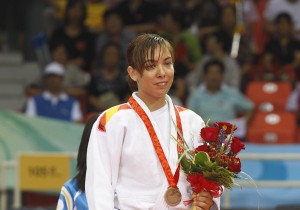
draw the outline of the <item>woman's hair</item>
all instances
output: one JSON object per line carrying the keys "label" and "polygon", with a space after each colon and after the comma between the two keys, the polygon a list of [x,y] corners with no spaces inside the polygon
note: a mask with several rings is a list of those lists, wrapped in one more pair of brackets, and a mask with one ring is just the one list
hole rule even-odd
{"label": "woman's hair", "polygon": [[[144,67],[146,60],[154,60],[154,54],[156,49],[159,48],[159,52],[160,56],[164,51],[168,50],[170,53],[173,61],[174,63],[174,51],[169,41],[168,41],[162,37],[156,34],[153,34],[143,33],[134,38],[129,45],[127,50],[126,57],[127,65],[130,66],[136,70],[142,75],[144,70]],[[132,91],[136,91],[137,89],[137,83],[134,81],[128,76],[128,82],[130,87]],[[150,53],[150,58],[148,57],[149,55]]]}
{"label": "woman's hair", "polygon": [[86,169],[87,169],[86,162],[87,149],[89,141],[91,131],[94,123],[97,119],[99,115],[97,114],[93,114],[95,115],[90,116],[86,123],[82,134],[81,141],[78,151],[77,160],[77,173],[75,177],[76,180],[78,185],[78,189],[82,191],[83,192],[85,191],[85,187]]}
{"label": "woman's hair", "polygon": [[65,10],[64,18],[65,24],[68,24],[69,22],[69,12],[70,8],[71,8],[78,3],[80,3],[82,6],[82,13],[83,13],[80,21],[80,25],[83,27],[84,26],[84,22],[86,18],[87,14],[87,8],[86,4],[84,0],[68,0],[67,3]]}

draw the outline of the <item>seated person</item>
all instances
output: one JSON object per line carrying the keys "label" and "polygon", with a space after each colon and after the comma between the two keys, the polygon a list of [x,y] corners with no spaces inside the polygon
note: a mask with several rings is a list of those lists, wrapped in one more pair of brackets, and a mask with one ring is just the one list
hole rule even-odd
{"label": "seated person", "polygon": [[89,99],[89,112],[97,111],[100,112],[110,107],[126,101],[130,92],[124,73],[123,74],[120,61],[121,51],[120,46],[116,43],[112,42],[108,42],[103,46],[103,50],[100,55],[101,59],[101,67],[96,69],[92,71],[90,84],[88,85]]}
{"label": "seated person", "polygon": [[29,116],[42,116],[66,121],[75,122],[81,122],[82,118],[82,114],[79,102],[75,99],[64,92],[64,69],[62,65],[57,63],[50,63],[45,67],[44,74],[44,83],[45,87],[42,93],[29,98],[27,101],[25,109],[25,114]]}
{"label": "seated person", "polygon": [[90,117],[86,123],[82,134],[81,141],[78,152],[77,161],[77,172],[76,176],[66,182],[63,186],[61,190],[56,210],[69,210],[73,209],[84,210],[88,210],[88,206],[85,194],[85,188],[86,166],[86,155],[90,134],[92,128],[94,123],[98,119],[98,114],[95,114]]}
{"label": "seated person", "polygon": [[[203,68],[204,74],[204,83],[202,84],[192,92],[188,98],[187,107],[195,112],[199,115],[201,115],[204,121],[206,122],[210,119],[209,123],[213,123],[219,121],[235,123],[240,131],[236,131],[236,135],[241,138],[245,137],[245,130],[248,123],[252,115],[254,108],[254,104],[250,101],[237,89],[228,86],[223,84],[224,72],[224,67],[223,63],[218,60],[213,59],[205,63]],[[243,112],[243,118],[238,120],[237,121],[236,117]]]}
{"label": "seated person", "polygon": [[286,110],[289,112],[295,113],[297,117],[297,122],[299,126],[300,124],[300,111],[299,107],[300,99],[299,101],[300,88],[300,84],[298,83],[297,82],[296,86],[289,96],[288,100],[286,104]]}
{"label": "seated person", "polygon": [[187,76],[187,82],[189,85],[191,91],[198,86],[204,80],[203,69],[205,63],[209,60],[213,59],[217,59],[221,61],[224,65],[224,69],[223,82],[227,85],[234,88],[239,89],[241,81],[241,72],[240,67],[236,60],[229,55],[224,49],[222,38],[219,34],[213,33],[215,34],[210,34],[205,37],[205,48],[206,52],[203,56],[200,62],[194,71],[190,72]]}

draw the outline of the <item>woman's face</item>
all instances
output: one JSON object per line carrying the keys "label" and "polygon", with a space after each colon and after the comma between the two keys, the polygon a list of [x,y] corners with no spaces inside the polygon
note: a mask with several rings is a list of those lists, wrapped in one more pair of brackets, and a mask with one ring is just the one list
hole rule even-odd
{"label": "woman's face", "polygon": [[154,53],[154,60],[151,60],[151,54],[149,50],[148,55],[144,65],[143,73],[141,74],[135,69],[131,67],[128,67],[128,72],[131,79],[137,82],[138,90],[138,95],[144,102],[149,103],[165,97],[172,85],[174,77],[174,73],[173,60],[170,52],[165,48],[161,50],[158,46]]}

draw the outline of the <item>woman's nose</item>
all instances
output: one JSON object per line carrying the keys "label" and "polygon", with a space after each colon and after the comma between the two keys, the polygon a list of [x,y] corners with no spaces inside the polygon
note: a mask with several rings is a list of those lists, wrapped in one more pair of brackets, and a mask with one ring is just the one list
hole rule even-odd
{"label": "woman's nose", "polygon": [[158,76],[164,76],[165,74],[165,70],[163,66],[162,65],[158,65],[157,68],[158,72]]}

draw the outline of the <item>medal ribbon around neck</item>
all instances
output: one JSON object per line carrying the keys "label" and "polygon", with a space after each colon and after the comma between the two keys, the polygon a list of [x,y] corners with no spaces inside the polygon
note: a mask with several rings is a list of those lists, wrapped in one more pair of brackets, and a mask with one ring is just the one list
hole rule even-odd
{"label": "medal ribbon around neck", "polygon": [[[156,133],[152,124],[149,118],[146,113],[131,95],[129,99],[129,103],[142,120],[144,123],[146,127],[151,139],[155,150],[157,154],[164,172],[170,186],[176,188],[177,188],[177,184],[179,179],[180,164],[178,162],[178,166],[174,175],[173,177],[173,175],[170,167],[166,157],[160,143]],[[183,136],[181,120],[177,109],[174,105],[176,116],[176,121],[178,128]],[[184,143],[177,131],[177,139],[182,146]],[[178,144],[177,146],[177,150],[179,154],[183,154],[183,150]]]}

